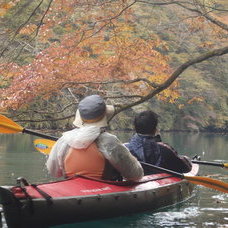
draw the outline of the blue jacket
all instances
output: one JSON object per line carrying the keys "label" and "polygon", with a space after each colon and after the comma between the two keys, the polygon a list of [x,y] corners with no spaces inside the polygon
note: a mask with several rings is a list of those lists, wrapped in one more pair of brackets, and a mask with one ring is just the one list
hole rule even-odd
{"label": "blue jacket", "polygon": [[[168,169],[178,172],[185,173],[190,171],[192,167],[192,165],[188,158],[185,156],[179,156],[177,152],[170,146],[169,145],[162,142],[156,137],[137,134],[135,134],[126,145],[132,154],[140,161],[142,161],[154,165]],[[151,168],[145,167],[144,168],[144,174],[158,173],[158,171],[156,170],[151,170]]]}

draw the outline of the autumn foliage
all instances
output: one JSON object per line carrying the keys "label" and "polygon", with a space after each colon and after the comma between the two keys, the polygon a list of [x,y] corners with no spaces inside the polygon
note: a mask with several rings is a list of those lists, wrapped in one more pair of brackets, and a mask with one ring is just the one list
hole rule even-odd
{"label": "autumn foliage", "polygon": [[[0,17],[7,22],[7,18],[12,21],[15,12],[15,24],[11,23],[4,31],[8,40],[1,51],[0,78],[0,110],[17,109],[29,104],[39,97],[48,98],[66,88],[73,88],[76,93],[81,93],[81,88],[86,88],[88,92],[92,88],[103,94],[113,95],[117,94],[122,96],[144,98],[149,94],[148,99],[155,95],[162,100],[173,102],[179,97],[177,76],[169,85],[168,80],[174,71],[170,66],[170,60],[167,56],[170,45],[158,37],[160,26],[150,27],[150,21],[159,16],[156,12],[156,8],[150,7],[156,13],[154,18],[146,11],[141,10],[143,5],[138,1],[118,0],[114,1],[82,0],[43,0],[39,1],[19,0],[5,0],[0,5]],[[205,14],[205,10],[215,6],[212,1],[204,1],[205,5],[199,1],[195,1],[195,4],[191,4],[187,1],[168,1],[160,4],[181,7],[185,10],[179,12],[178,18],[183,18],[183,27],[189,29],[183,31],[181,27],[177,29],[175,25],[170,24],[166,34],[172,43],[172,33],[176,33],[181,48],[188,34],[192,35],[198,31],[206,34],[197,46],[191,49],[205,48],[210,49],[218,44],[206,38],[213,34],[224,43],[224,33],[225,23],[219,30],[216,24],[207,22],[211,12]],[[26,17],[17,18],[23,10],[26,5]],[[143,1],[144,4],[159,5],[159,2],[155,3]],[[150,28],[157,28],[157,32]],[[207,25],[212,26],[209,30]],[[141,16],[141,12],[146,14]]]}
{"label": "autumn foliage", "polygon": [[[92,83],[93,85],[102,91],[102,84],[120,80],[124,81],[120,86],[115,86],[118,91],[121,87],[127,94],[136,95],[145,95],[152,89],[147,83],[143,82],[132,83],[126,84],[127,81],[141,78],[145,78],[152,82],[159,84],[169,76],[171,69],[168,63],[168,58],[160,52],[165,51],[168,46],[152,33],[148,33],[146,37],[140,37],[137,33],[136,28],[133,22],[134,15],[132,11],[127,9],[121,13],[124,7],[124,0],[121,4],[115,5],[115,1],[105,4],[89,5],[69,0],[63,2],[55,0],[51,5],[44,19],[43,23],[39,28],[39,34],[36,38],[39,48],[32,61],[22,65],[17,62],[6,63],[0,65],[1,75],[1,109],[17,109],[32,102],[36,97],[43,96],[47,97],[56,92],[66,87],[79,88]],[[172,89],[179,85],[175,82],[172,87],[159,95],[159,99],[167,99],[172,102],[178,97],[178,92]],[[37,24],[29,23],[19,30],[19,35],[23,35],[32,36],[38,28]]]}

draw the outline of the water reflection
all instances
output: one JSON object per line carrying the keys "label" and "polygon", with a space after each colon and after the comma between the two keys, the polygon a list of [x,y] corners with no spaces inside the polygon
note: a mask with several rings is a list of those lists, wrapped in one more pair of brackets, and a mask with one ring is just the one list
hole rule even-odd
{"label": "water reflection", "polygon": [[[221,227],[228,227],[228,194],[221,193],[217,191],[197,185],[195,189],[193,197],[189,200],[183,203],[154,212],[148,212],[140,214],[96,221],[60,226],[54,228],[92,227],[107,228],[121,227],[125,228],[132,227],[189,227],[193,228],[204,227],[214,228]],[[36,151],[33,146],[33,141],[36,137],[25,135],[16,134],[12,135],[0,135],[0,168],[1,172],[0,179],[0,185],[15,184],[15,179],[21,175],[31,182],[39,183],[50,179],[45,168],[46,157],[42,154]],[[162,137],[163,141],[168,143],[174,147],[180,154],[184,154],[192,157],[197,154],[201,156],[202,160],[213,161],[217,161],[227,163],[228,161],[227,151],[228,145],[228,135],[199,134],[177,133],[162,133]],[[217,167],[207,166],[200,166],[201,175],[208,175],[213,178],[228,182],[228,170]],[[120,137],[123,142],[127,142],[132,133],[118,132],[114,132]],[[7,226],[4,224],[4,228]]]}
{"label": "water reflection", "polygon": [[40,181],[47,180],[48,176],[45,167],[45,160],[46,160],[45,156],[41,156],[39,152],[34,149],[33,144],[34,137],[27,135],[12,135],[0,135],[0,167],[1,172],[0,179],[0,185],[10,185],[16,183],[16,178],[21,176],[29,179],[29,181],[34,182]]}

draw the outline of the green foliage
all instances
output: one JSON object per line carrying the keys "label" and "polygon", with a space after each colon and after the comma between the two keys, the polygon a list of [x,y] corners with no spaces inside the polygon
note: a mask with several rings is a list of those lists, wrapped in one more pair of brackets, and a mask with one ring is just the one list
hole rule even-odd
{"label": "green foliage", "polygon": [[53,30],[56,34],[57,35],[61,35],[65,34],[66,31],[65,31],[64,27],[63,27],[59,25],[57,27],[56,25],[53,29]]}
{"label": "green foliage", "polygon": [[[13,31],[17,30],[20,26],[26,22],[26,21],[30,16],[38,4],[37,1],[23,0],[21,1],[19,1],[16,7],[13,7],[8,11],[3,20],[3,22],[7,23],[7,27],[11,30]],[[34,14],[34,18],[38,18],[36,17],[39,16],[38,12]],[[35,22],[33,18],[31,22]]]}
{"label": "green foliage", "polygon": [[[181,97],[173,104],[169,104],[161,102],[154,103],[148,106],[157,112],[161,117],[160,125],[163,130],[190,130],[194,131],[215,130],[223,130],[227,129],[228,98],[228,94],[227,90],[228,86],[228,67],[227,69],[228,61],[227,55],[222,57],[215,58],[193,66],[188,69],[181,75],[179,80]],[[143,11],[144,19],[144,23],[141,22],[140,26],[146,27],[146,21],[149,21],[150,15],[153,15],[151,22],[149,26],[150,30],[156,31],[160,38],[166,41],[169,47],[168,52],[170,59],[170,63],[174,69],[183,63],[200,54],[205,52],[210,49],[201,45],[206,40],[208,40],[216,45],[221,45],[221,42],[212,36],[210,36],[210,31],[198,30],[191,34],[191,24],[181,20],[181,14],[185,13],[177,8],[160,7],[156,8],[146,6],[142,6],[141,11]],[[179,22],[168,26],[170,20]],[[156,26],[158,21],[159,21],[160,26]],[[161,29],[166,26],[169,29]],[[176,20],[172,20],[174,16]],[[189,103],[192,99],[194,101]],[[186,10],[186,16],[188,13]],[[226,5],[228,5],[226,0]]]}

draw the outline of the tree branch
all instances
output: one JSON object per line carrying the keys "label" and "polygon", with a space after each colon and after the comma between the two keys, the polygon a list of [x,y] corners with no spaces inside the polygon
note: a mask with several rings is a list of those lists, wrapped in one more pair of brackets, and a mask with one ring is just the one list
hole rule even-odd
{"label": "tree branch", "polygon": [[120,108],[116,110],[115,115],[121,112],[122,111],[149,100],[150,99],[156,95],[170,86],[186,69],[193,65],[204,61],[208,59],[216,56],[220,56],[228,53],[228,46],[226,46],[226,47],[218,49],[213,50],[206,53],[202,54],[195,58],[184,63],[177,68],[167,80],[158,87],[150,92],[147,96],[145,96],[139,100],[135,102],[129,103],[131,104],[121,106]]}
{"label": "tree branch", "polygon": [[[208,14],[213,10],[224,11],[228,11],[226,10],[218,9],[214,7],[209,6],[201,3],[197,1],[197,3],[193,4],[189,2],[180,1],[176,1],[158,2],[152,2],[140,0],[137,0],[138,3],[142,3],[147,4],[158,6],[171,5],[177,5],[189,11],[197,13],[199,15],[204,17],[212,23],[227,31],[228,31],[228,24],[222,22],[211,15]],[[196,7],[198,6],[201,10],[200,10]],[[193,7],[190,7],[191,6]],[[206,10],[207,9],[209,10]]]}
{"label": "tree branch", "polygon": [[39,3],[30,15],[26,20],[26,21],[19,26],[15,32],[13,36],[4,49],[1,51],[0,56],[4,56],[3,55],[6,50],[8,50],[8,45],[10,45],[14,40],[17,35],[18,35],[22,28],[24,28],[25,25],[28,24],[28,23],[35,14],[38,9],[39,9],[43,2],[43,0],[41,0]]}
{"label": "tree branch", "polygon": [[146,78],[136,78],[138,79],[126,80],[122,80],[106,81],[100,81],[96,82],[92,81],[76,82],[75,81],[67,82],[62,84],[62,88],[64,88],[71,85],[80,85],[97,84],[104,84],[102,85],[109,84],[116,84],[120,83],[125,84],[130,84],[142,81],[148,84],[150,87],[155,88],[159,87],[159,85],[153,82],[152,82]]}

